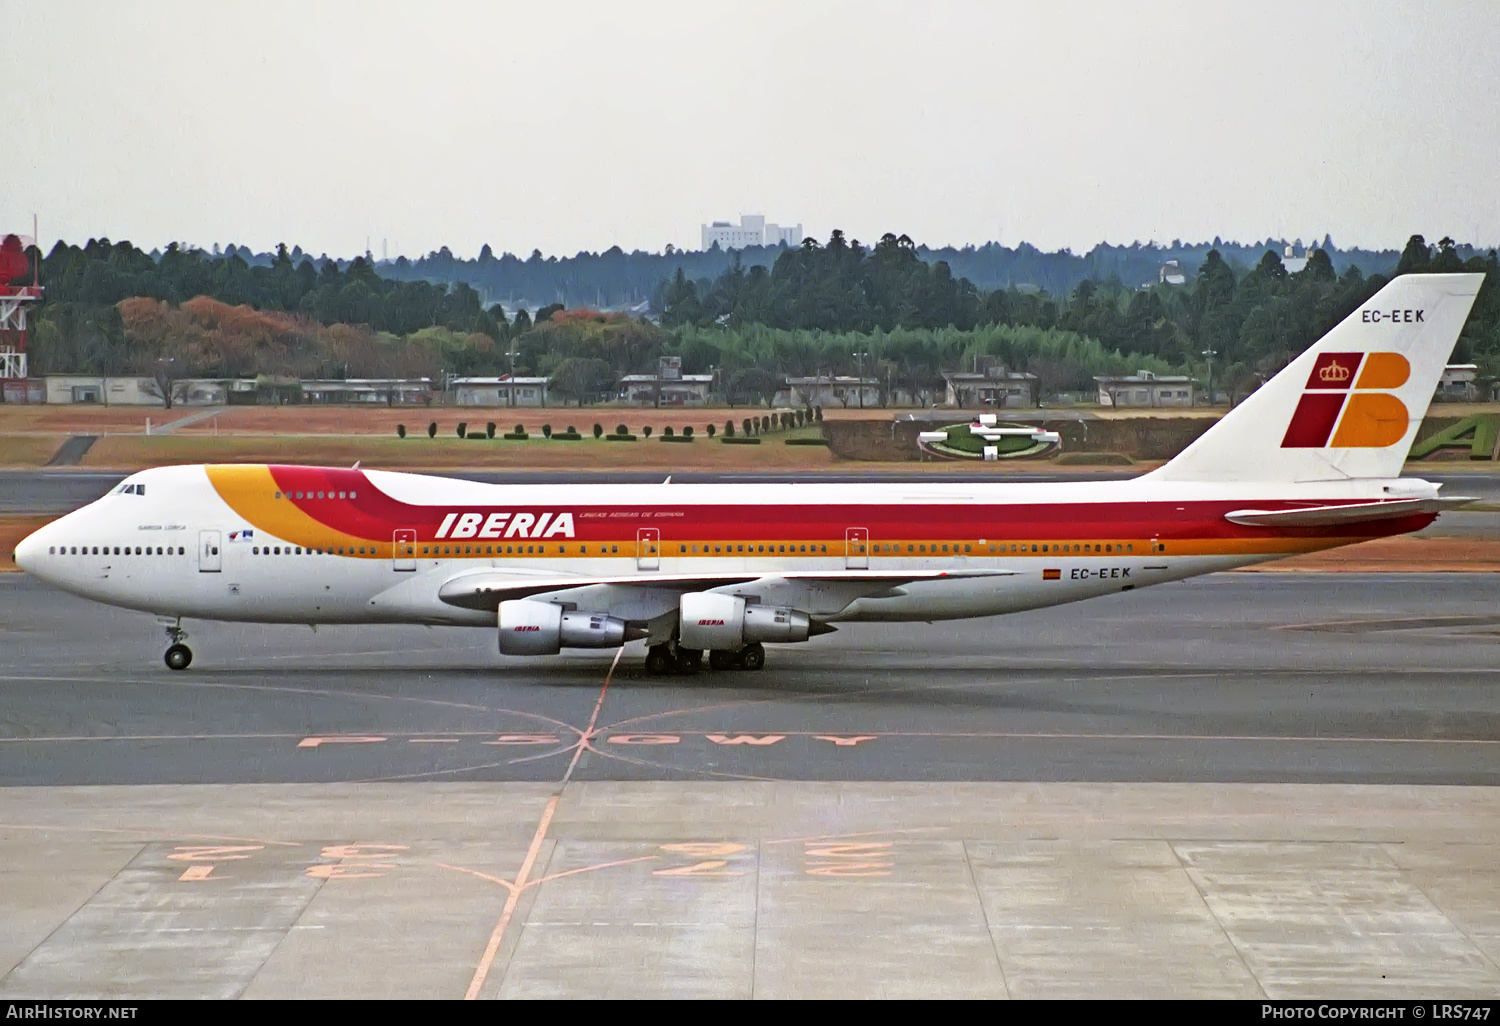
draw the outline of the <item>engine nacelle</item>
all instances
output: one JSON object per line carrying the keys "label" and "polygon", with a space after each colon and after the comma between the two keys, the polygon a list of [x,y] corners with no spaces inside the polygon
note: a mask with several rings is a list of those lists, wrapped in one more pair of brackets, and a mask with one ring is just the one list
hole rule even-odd
{"label": "engine nacelle", "polygon": [[604,614],[567,611],[556,604],[523,599],[501,602],[498,609],[499,649],[502,654],[521,656],[555,655],[563,648],[615,648],[645,634],[641,629],[631,629],[625,621]]}
{"label": "engine nacelle", "polygon": [[737,650],[752,642],[805,642],[814,631],[808,614],[787,608],[775,608],[749,604],[741,597],[718,593],[685,593],[680,600],[679,644],[687,649]]}

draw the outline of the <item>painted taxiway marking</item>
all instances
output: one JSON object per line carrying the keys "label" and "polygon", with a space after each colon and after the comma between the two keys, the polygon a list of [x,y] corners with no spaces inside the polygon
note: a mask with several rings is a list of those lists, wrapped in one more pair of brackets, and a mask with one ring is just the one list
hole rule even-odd
{"label": "painted taxiway marking", "polygon": [[585,750],[593,750],[591,742],[608,690],[610,682],[624,652],[623,644],[617,650],[604,679],[587,727],[580,734],[572,757],[555,793],[548,799],[518,874],[508,889],[507,900],[474,973],[463,999],[473,1000],[478,998],[498,952],[506,930],[515,912],[521,893],[525,889],[563,790],[571,778]]}
{"label": "painted taxiway marking", "polygon": [[214,864],[197,864],[188,866],[178,878],[179,882],[191,882],[209,879],[215,868]]}
{"label": "painted taxiway marking", "polygon": [[297,748],[317,748],[324,744],[365,744],[385,742],[389,739],[385,736],[365,735],[348,735],[344,736],[316,736],[304,737],[298,744]]}
{"label": "painted taxiway marking", "polygon": [[559,802],[559,795],[555,794],[549,798],[516,878],[509,890],[508,897],[464,996],[464,1000],[473,1000],[478,998],[497,954],[506,929],[512,917],[545,838],[547,830]]}

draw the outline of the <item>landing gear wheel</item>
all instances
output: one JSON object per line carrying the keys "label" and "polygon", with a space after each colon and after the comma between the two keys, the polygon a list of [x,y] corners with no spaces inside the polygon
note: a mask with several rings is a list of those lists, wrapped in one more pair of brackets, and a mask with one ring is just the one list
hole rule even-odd
{"label": "landing gear wheel", "polygon": [[702,651],[678,648],[675,661],[675,669],[678,674],[689,675],[697,673],[701,669],[702,661]]}
{"label": "landing gear wheel", "polygon": [[751,643],[743,648],[739,653],[738,662],[744,669],[754,671],[762,669],[765,664],[765,649],[760,643]]}
{"label": "landing gear wheel", "polygon": [[187,669],[191,663],[193,656],[189,647],[180,643],[169,646],[165,653],[164,660],[167,667],[174,671],[181,671]]}
{"label": "landing gear wheel", "polygon": [[738,652],[730,650],[712,650],[709,654],[709,666],[715,670],[728,670],[738,668],[739,664]]}
{"label": "landing gear wheel", "polygon": [[672,666],[673,661],[665,644],[651,646],[648,650],[645,662],[645,668],[648,674],[658,676],[668,673]]}

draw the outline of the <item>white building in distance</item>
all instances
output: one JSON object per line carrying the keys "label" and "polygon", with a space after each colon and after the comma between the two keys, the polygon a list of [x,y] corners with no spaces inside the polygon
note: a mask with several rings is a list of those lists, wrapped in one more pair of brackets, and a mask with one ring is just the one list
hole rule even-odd
{"label": "white building in distance", "polygon": [[803,238],[803,229],[801,223],[790,227],[767,223],[763,215],[741,215],[739,226],[733,225],[726,221],[717,221],[701,226],[702,236],[702,249],[707,252],[716,242],[721,250],[739,249],[763,246],[777,246],[784,242],[789,246],[799,246]]}

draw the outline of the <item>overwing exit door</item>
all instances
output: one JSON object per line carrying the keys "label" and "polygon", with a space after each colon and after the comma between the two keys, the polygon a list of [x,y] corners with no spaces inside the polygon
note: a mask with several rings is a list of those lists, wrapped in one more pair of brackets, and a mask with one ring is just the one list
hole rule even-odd
{"label": "overwing exit door", "polygon": [[867,528],[856,527],[846,529],[846,543],[845,552],[847,569],[868,569],[869,565],[868,559],[869,533]]}
{"label": "overwing exit door", "polygon": [[416,531],[411,529],[398,529],[393,532],[393,560],[392,567],[395,572],[415,571],[416,567],[415,558],[415,549]]}
{"label": "overwing exit door", "polygon": [[200,572],[221,572],[222,563],[221,550],[221,532],[216,530],[201,530],[200,534],[199,553],[199,566]]}
{"label": "overwing exit door", "polygon": [[660,565],[660,530],[655,528],[639,528],[637,539],[637,556],[638,570],[658,570]]}

